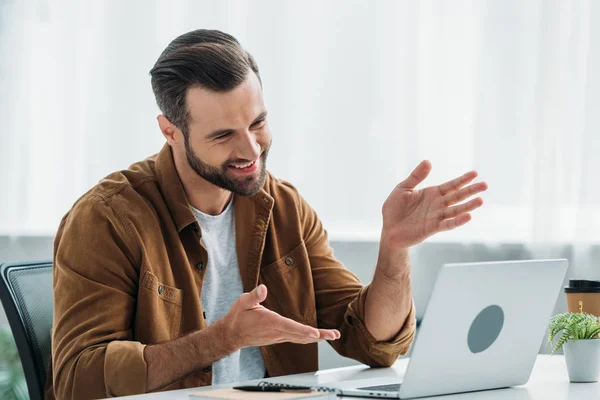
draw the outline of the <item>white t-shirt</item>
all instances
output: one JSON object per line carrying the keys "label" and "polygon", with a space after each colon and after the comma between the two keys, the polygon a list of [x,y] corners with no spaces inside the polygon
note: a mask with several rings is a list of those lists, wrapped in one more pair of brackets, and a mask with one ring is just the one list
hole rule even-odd
{"label": "white t-shirt", "polygon": [[[202,288],[201,301],[206,315],[207,325],[211,324],[225,315],[243,292],[243,288],[237,258],[233,200],[233,196],[226,208],[220,215],[211,216],[191,207],[200,225],[202,234],[202,241],[208,253],[208,260]],[[266,369],[262,355],[258,347],[248,347],[237,351],[213,363],[212,385],[264,378]]]}

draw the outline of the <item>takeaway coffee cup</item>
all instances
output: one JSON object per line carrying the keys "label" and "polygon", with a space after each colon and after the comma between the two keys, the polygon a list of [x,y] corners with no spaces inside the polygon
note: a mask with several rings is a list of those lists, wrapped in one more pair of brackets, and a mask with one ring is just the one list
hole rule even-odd
{"label": "takeaway coffee cup", "polygon": [[600,281],[586,280],[571,279],[568,286],[564,289],[567,297],[568,311],[574,313],[582,312],[594,315],[600,317]]}

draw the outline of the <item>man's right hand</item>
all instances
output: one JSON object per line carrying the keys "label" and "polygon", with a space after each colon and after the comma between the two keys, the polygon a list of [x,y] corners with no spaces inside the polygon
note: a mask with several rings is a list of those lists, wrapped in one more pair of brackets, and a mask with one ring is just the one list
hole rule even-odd
{"label": "man's right hand", "polygon": [[226,315],[207,327],[171,341],[146,346],[144,350],[144,358],[148,366],[146,388],[148,392],[163,388],[197,370],[210,365],[215,361],[244,347],[261,346],[284,342],[291,342],[304,344],[326,340],[334,340],[340,338],[340,333],[336,330],[317,329],[286,318],[260,305],[267,297],[267,287],[260,285],[251,292],[242,294]]}
{"label": "man's right hand", "polygon": [[291,319],[282,316],[260,305],[267,297],[267,287],[261,284],[251,292],[242,294],[232,306],[230,310],[222,319],[227,330],[233,346],[237,349],[253,346],[262,346],[285,342],[305,344],[327,340],[333,340],[341,338],[338,330],[319,329],[299,323]]}

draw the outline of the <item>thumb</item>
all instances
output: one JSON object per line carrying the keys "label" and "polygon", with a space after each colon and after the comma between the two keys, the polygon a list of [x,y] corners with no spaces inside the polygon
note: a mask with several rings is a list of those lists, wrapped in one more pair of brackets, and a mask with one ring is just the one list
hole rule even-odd
{"label": "thumb", "polygon": [[241,304],[244,309],[249,309],[254,307],[262,302],[266,299],[267,295],[267,289],[265,285],[261,284],[254,289],[250,292],[242,294],[239,299]]}
{"label": "thumb", "polygon": [[432,166],[430,161],[424,160],[413,170],[409,177],[396,186],[399,188],[408,189],[413,189],[425,179],[429,174],[431,170]]}

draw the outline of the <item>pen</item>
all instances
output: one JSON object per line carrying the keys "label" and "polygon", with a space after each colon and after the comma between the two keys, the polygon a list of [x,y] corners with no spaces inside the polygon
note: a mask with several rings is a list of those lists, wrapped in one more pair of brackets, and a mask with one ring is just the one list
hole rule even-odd
{"label": "pen", "polygon": [[245,391],[273,392],[312,392],[312,387],[300,386],[282,387],[260,386],[236,386],[238,387],[233,387],[233,389]]}

